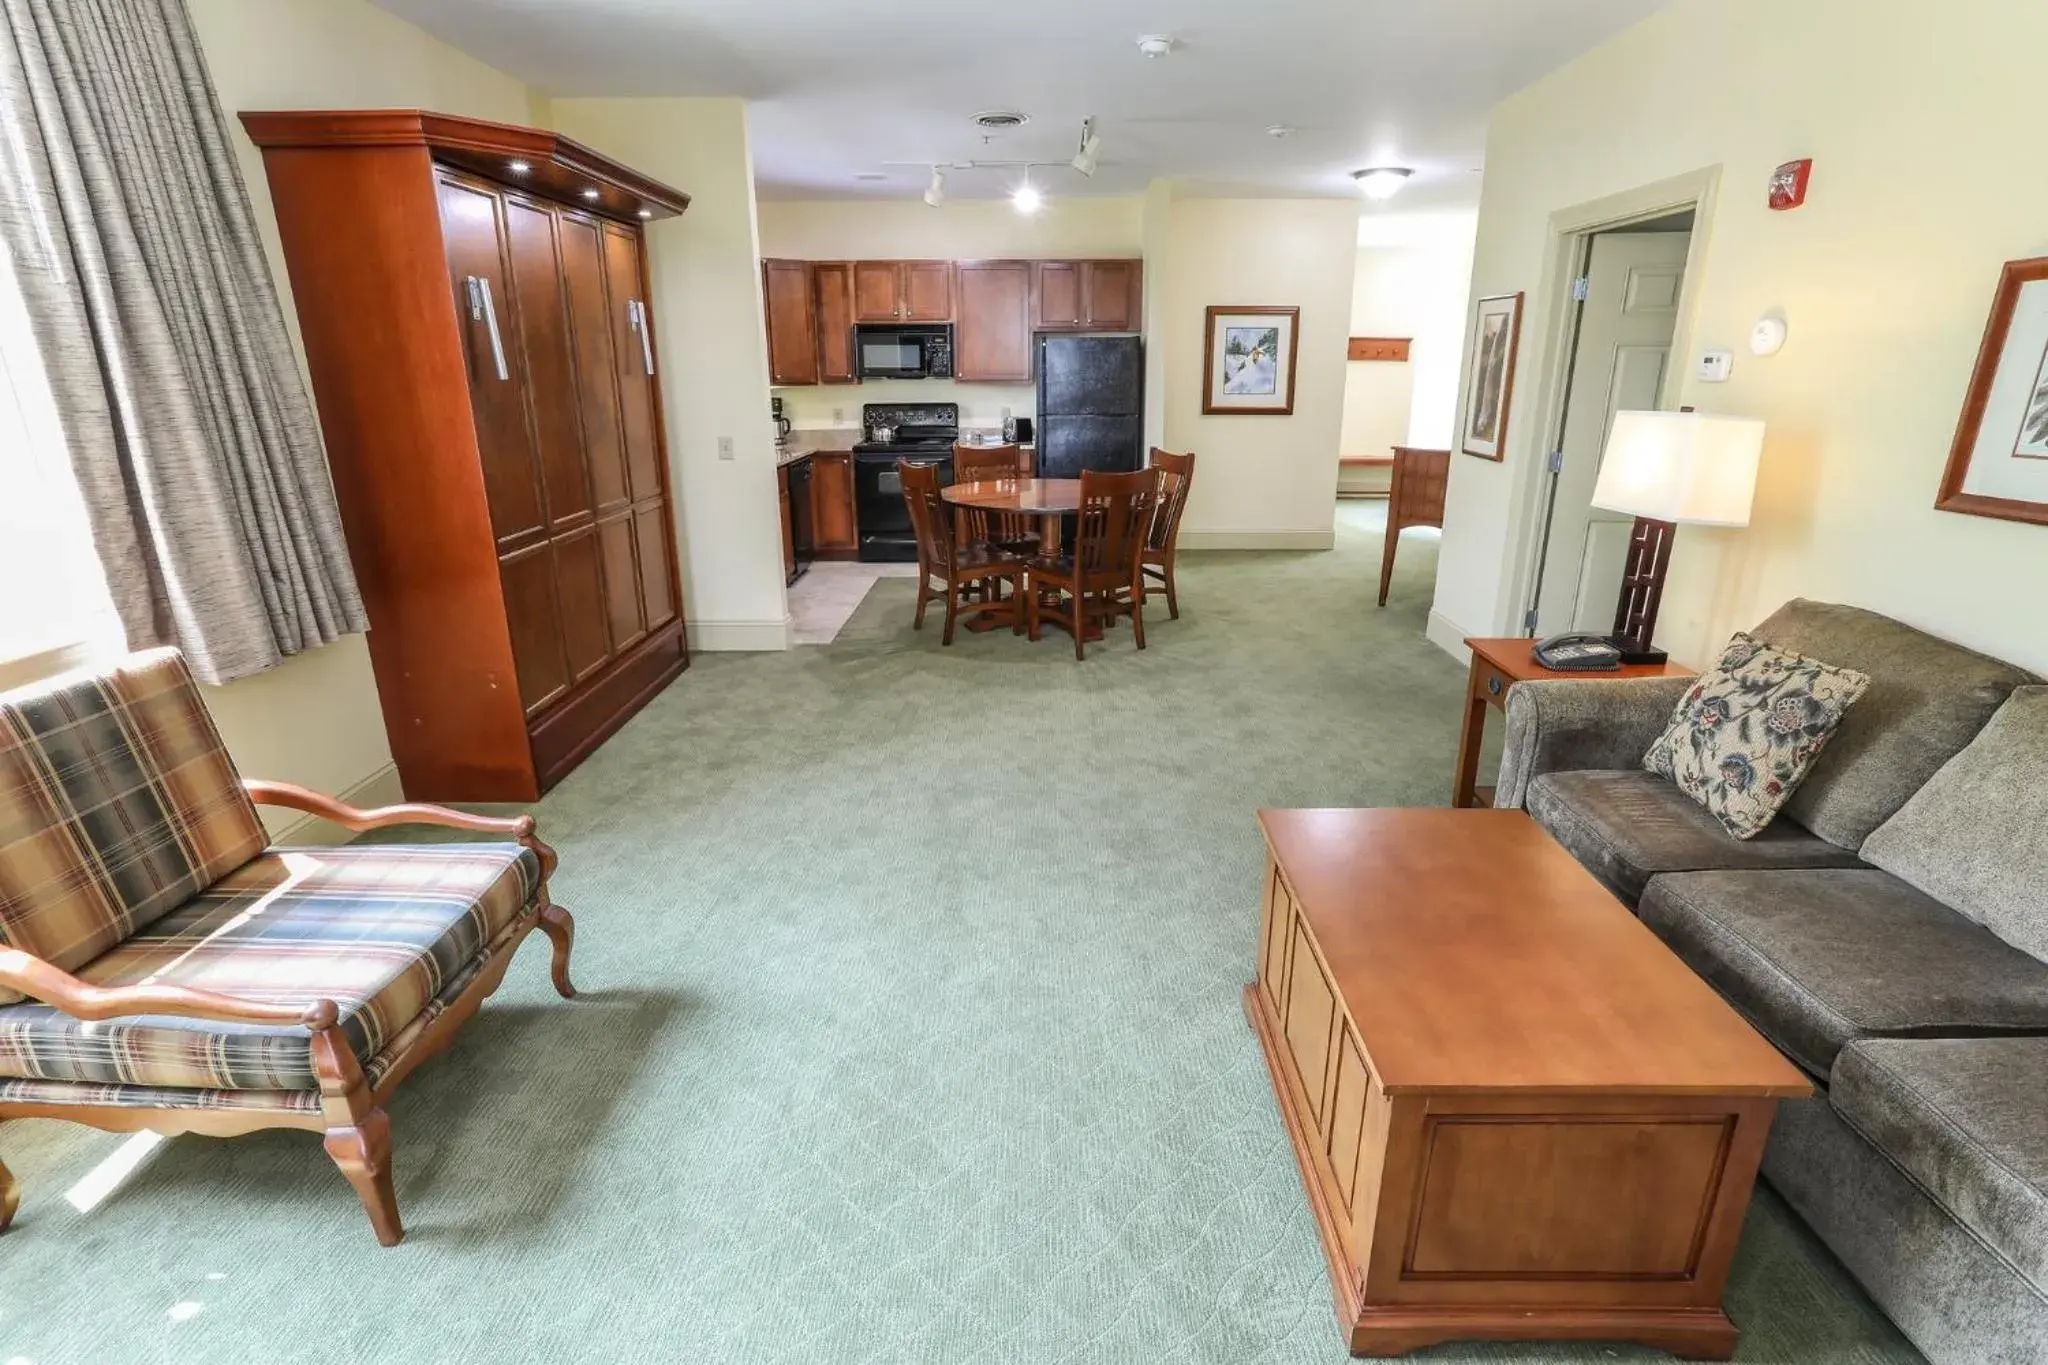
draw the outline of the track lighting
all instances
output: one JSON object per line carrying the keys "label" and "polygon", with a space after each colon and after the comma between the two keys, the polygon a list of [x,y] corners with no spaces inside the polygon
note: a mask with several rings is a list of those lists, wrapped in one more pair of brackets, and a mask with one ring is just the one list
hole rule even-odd
{"label": "track lighting", "polygon": [[1079,150],[1070,163],[1075,170],[1085,176],[1092,177],[1096,169],[1101,140],[1095,129],[1094,119],[1090,117],[1084,120]]}
{"label": "track lighting", "polygon": [[1027,179],[1013,192],[1012,201],[1014,209],[1020,214],[1027,216],[1036,215],[1042,208],[1044,203],[1043,194]]}
{"label": "track lighting", "polygon": [[945,174],[941,168],[934,166],[932,169],[930,182],[923,196],[924,202],[935,208],[941,206],[945,199]]}

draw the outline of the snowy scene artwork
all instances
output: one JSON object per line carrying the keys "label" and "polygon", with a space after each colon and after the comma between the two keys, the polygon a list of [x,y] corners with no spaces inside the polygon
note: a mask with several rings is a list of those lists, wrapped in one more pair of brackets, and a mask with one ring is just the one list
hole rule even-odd
{"label": "snowy scene artwork", "polygon": [[1294,402],[1294,378],[1299,316],[1298,307],[1212,307],[1207,308],[1207,379],[1203,410],[1207,414],[1291,415]]}

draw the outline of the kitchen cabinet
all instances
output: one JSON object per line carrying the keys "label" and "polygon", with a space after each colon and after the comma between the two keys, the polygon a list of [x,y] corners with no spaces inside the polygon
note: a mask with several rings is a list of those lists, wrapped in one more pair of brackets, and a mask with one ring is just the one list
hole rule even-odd
{"label": "kitchen cabinet", "polygon": [[770,259],[762,262],[764,297],[771,383],[781,385],[812,384],[819,382],[819,352],[811,266],[803,261]]}
{"label": "kitchen cabinet", "polygon": [[954,320],[952,284],[953,266],[951,261],[906,260],[902,261],[862,261],[853,263],[854,321],[867,323],[912,322],[944,322]]}
{"label": "kitchen cabinet", "polygon": [[1078,329],[1083,326],[1085,314],[1082,303],[1081,261],[1038,261],[1033,266],[1034,277],[1035,323],[1040,330]]}
{"label": "kitchen cabinet", "polygon": [[854,558],[858,548],[852,452],[848,451],[819,451],[812,456],[813,473],[811,481],[813,549],[819,558]]}
{"label": "kitchen cabinet", "polygon": [[1141,263],[1131,259],[1105,259],[1101,260],[1042,260],[1033,263],[1034,322],[1037,330],[1140,331]]}
{"label": "kitchen cabinet", "polygon": [[818,380],[822,383],[852,383],[857,381],[852,332],[855,315],[854,269],[851,262],[818,262],[811,265],[812,297],[815,309],[815,327],[818,340]]}
{"label": "kitchen cabinet", "polygon": [[1027,261],[972,261],[957,266],[957,317],[955,333],[955,378],[965,381],[996,382],[1029,382],[1032,376],[1032,264]]}
{"label": "kitchen cabinet", "polygon": [[681,213],[688,198],[559,135],[419,110],[246,112],[242,122],[262,153],[343,523],[370,622],[368,650],[403,792],[414,801],[528,802],[550,788],[683,670],[688,661],[651,319],[642,221]]}

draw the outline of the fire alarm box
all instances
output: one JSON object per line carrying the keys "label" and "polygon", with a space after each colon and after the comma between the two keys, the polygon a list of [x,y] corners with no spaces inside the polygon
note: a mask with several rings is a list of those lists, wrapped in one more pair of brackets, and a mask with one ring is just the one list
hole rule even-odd
{"label": "fire alarm box", "polygon": [[1800,206],[1805,200],[1813,160],[1807,158],[1788,162],[1776,167],[1769,181],[1768,194],[1769,208],[1773,210],[1788,210]]}

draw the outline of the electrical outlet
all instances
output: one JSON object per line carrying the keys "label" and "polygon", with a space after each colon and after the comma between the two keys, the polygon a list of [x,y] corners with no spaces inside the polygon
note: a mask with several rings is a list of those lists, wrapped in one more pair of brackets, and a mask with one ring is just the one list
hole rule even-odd
{"label": "electrical outlet", "polygon": [[717,440],[717,446],[718,458],[723,461],[730,461],[735,458],[733,437],[728,436],[720,436]]}
{"label": "electrical outlet", "polygon": [[832,419],[835,427],[843,426],[845,422],[845,409],[842,407],[834,407],[832,410]]}

